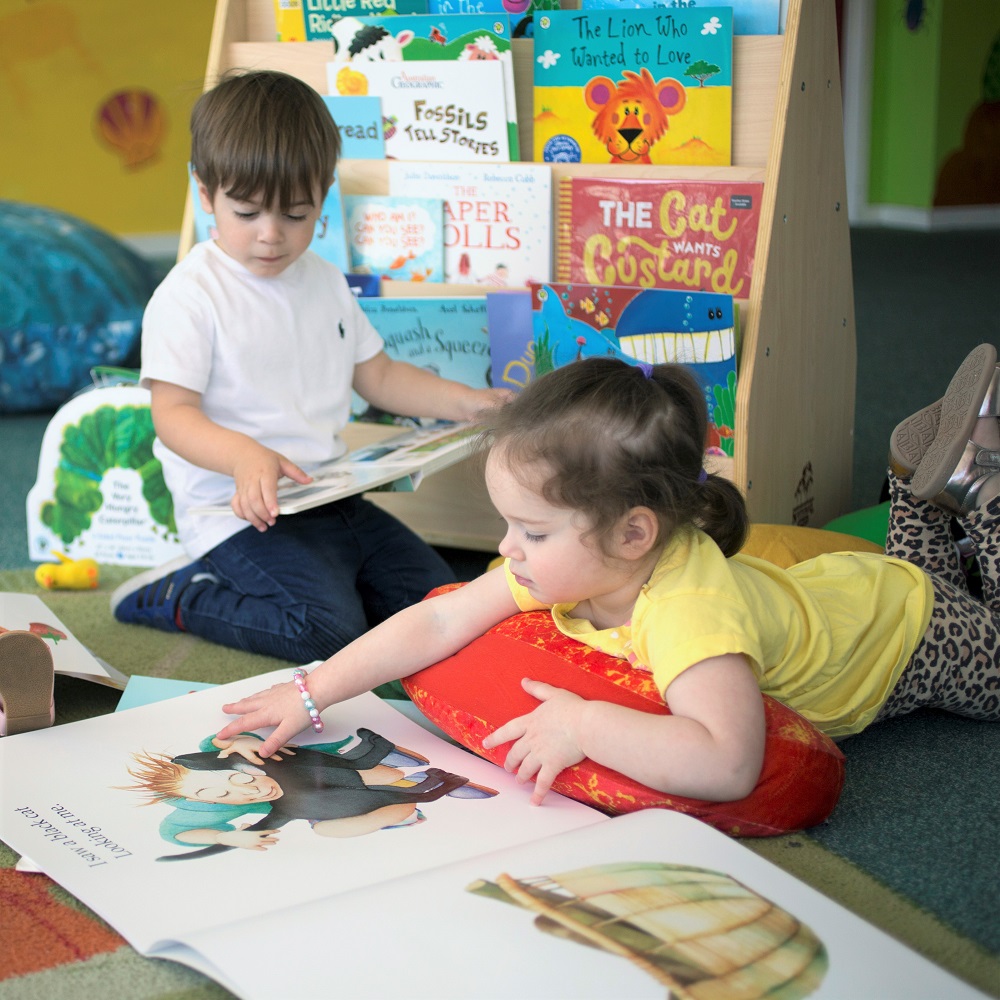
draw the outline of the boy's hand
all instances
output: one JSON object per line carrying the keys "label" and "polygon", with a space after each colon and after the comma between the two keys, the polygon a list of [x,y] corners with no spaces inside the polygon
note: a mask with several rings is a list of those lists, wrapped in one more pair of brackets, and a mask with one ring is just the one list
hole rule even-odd
{"label": "boy's hand", "polygon": [[576,735],[581,711],[587,703],[577,695],[542,682],[524,678],[521,687],[542,703],[528,714],[511,720],[483,740],[483,749],[489,749],[510,741],[514,741],[503,765],[508,772],[517,772],[517,781],[526,782],[537,775],[531,801],[533,805],[541,804],[557,775],[566,768],[580,762],[586,755],[580,748]]}
{"label": "boy's hand", "polygon": [[463,420],[474,420],[485,411],[504,405],[513,399],[515,393],[508,389],[493,388],[475,389],[469,388],[467,396],[461,401],[462,413],[454,419]]}
{"label": "boy's hand", "polygon": [[233,464],[233,476],[235,483],[235,492],[231,502],[231,507],[236,516],[247,521],[259,531],[264,531],[274,524],[278,515],[277,482],[283,475],[301,484],[308,484],[313,479],[298,466],[277,452],[252,442],[236,454]]}

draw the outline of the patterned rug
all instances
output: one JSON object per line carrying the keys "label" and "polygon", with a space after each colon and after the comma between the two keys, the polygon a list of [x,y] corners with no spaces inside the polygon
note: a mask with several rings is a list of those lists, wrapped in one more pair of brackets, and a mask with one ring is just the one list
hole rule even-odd
{"label": "patterned rug", "polygon": [[[843,745],[848,759],[848,788],[830,823],[808,833],[744,842],[749,848],[990,995],[1000,997],[1000,948],[997,944],[996,875],[1000,852],[995,784],[995,730],[931,716],[893,721],[877,739],[864,734]],[[0,843],[0,1000],[181,1000],[207,1000],[231,996],[226,990],[199,974],[174,963],[141,958],[112,928],[44,875],[14,871],[17,855]],[[30,570],[0,572],[0,590],[37,593],[87,648],[125,673],[222,683],[282,667],[284,662],[222,648],[190,636],[172,635],[118,624],[108,612],[108,595],[115,585],[135,570],[105,566],[99,592],[39,592]],[[119,697],[115,690],[73,679],[56,677],[57,724],[113,711]],[[917,784],[930,786],[917,814],[900,778],[879,764],[880,742],[890,741],[906,769],[919,771]],[[888,804],[903,828],[934,831],[926,856],[913,859],[911,848],[899,845],[906,834],[888,827],[877,811]],[[952,775],[948,791],[938,787],[927,760],[911,761],[906,754],[922,752],[950,769],[945,747],[932,744],[935,735],[964,762]],[[965,821],[947,808],[948,793],[973,806]],[[964,776],[993,787],[993,793],[958,787]],[[969,746],[987,763],[990,771],[976,771]],[[872,788],[870,770],[888,784],[884,793]],[[948,877],[944,857],[965,874],[963,878]],[[883,841],[870,829],[873,813],[882,829]],[[930,878],[932,868],[946,870],[944,879]]]}

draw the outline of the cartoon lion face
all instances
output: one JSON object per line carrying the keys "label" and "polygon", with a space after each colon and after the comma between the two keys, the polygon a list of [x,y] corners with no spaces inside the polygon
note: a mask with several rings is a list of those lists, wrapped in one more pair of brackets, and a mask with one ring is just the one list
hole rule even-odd
{"label": "cartoon lion face", "polygon": [[663,78],[656,83],[648,70],[644,68],[639,72],[623,71],[624,80],[617,84],[607,77],[599,76],[588,81],[584,94],[587,105],[596,113],[592,123],[593,132],[607,149],[613,163],[650,163],[649,150],[668,128],[668,116],[680,112],[686,103],[686,91],[682,83],[672,78]]}

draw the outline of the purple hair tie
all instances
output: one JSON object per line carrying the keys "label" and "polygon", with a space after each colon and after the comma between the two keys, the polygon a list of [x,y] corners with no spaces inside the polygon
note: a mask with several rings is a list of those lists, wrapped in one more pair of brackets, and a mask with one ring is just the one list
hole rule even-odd
{"label": "purple hair tie", "polygon": [[697,479],[698,483],[701,484],[707,481],[708,475],[705,469],[703,467],[699,472]]}
{"label": "purple hair tie", "polygon": [[650,379],[652,377],[653,369],[653,365],[646,362],[640,361],[637,362],[637,366],[643,374],[646,379]]}

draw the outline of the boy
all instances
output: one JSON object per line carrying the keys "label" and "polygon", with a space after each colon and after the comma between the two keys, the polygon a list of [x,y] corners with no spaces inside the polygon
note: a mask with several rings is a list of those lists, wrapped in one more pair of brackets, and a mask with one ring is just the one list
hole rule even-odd
{"label": "boy", "polygon": [[[277,72],[252,72],[226,78],[197,101],[191,116],[192,158],[201,205],[215,216],[217,237],[197,245],[174,267],[149,301],[143,322],[141,383],[150,388],[155,445],[174,503],[178,532],[187,557],[131,578],[111,596],[116,619],[170,631],[188,631],[220,644],[303,663],[327,656],[454,575],[442,558],[391,516],[359,496],[278,518],[275,486],[281,475],[308,484],[308,468],[341,456],[347,449],[338,435],[348,421],[352,388],[373,405],[397,413],[461,420],[509,398],[503,390],[476,390],[390,358],[337,268],[307,250],[333,176],[340,145],[337,128],[318,94],[299,79]],[[191,508],[229,501],[233,516],[192,514]]]}

